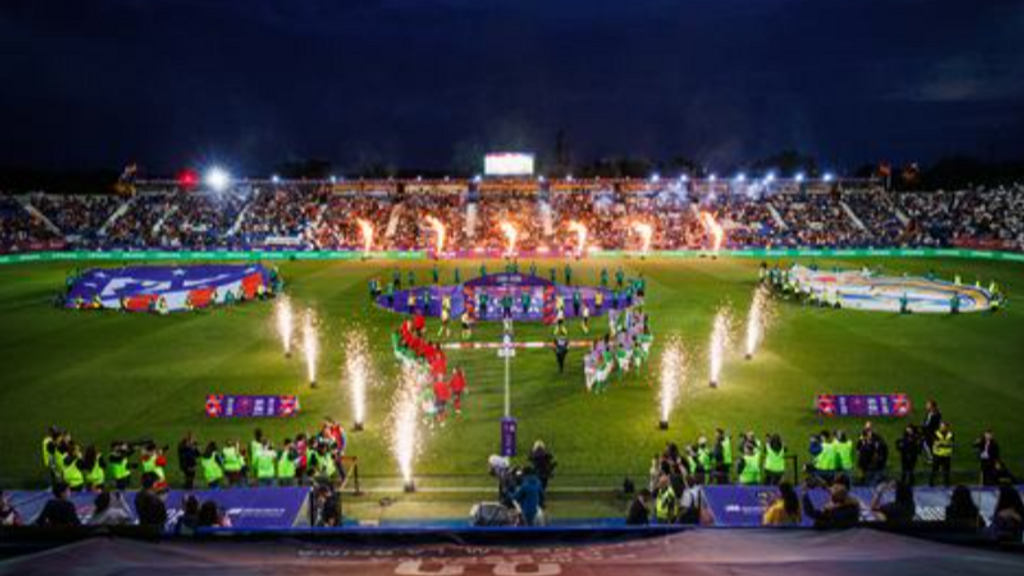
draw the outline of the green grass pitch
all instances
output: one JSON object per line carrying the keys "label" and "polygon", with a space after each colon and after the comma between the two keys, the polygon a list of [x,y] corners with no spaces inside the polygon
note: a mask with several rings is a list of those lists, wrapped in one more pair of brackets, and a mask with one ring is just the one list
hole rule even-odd
{"label": "green grass pitch", "polygon": [[[956,468],[976,470],[969,444],[986,426],[997,432],[1012,471],[1024,472],[1024,311],[1012,302],[1002,312],[954,317],[823,310],[780,302],[763,348],[753,361],[744,361],[738,349],[727,359],[719,390],[707,388],[707,343],[714,312],[725,303],[734,310],[738,341],[757,276],[757,261],[743,259],[655,260],[594,260],[573,264],[578,282],[597,285],[599,269],[623,266],[631,276],[641,271],[648,280],[648,307],[656,342],[647,372],[613,384],[608,394],[591,396],[584,392],[581,351],[571,351],[566,375],[559,376],[551,350],[520,351],[513,364],[513,411],[520,421],[520,451],[524,453],[535,438],[544,439],[560,461],[556,485],[613,485],[625,476],[643,477],[652,456],[670,440],[687,443],[719,426],[735,431],[780,432],[793,451],[804,455],[809,434],[825,425],[855,432],[863,423],[858,420],[821,420],[811,408],[818,392],[908,392],[915,406],[912,422],[919,422],[925,399],[936,397],[957,435]],[[351,425],[349,397],[343,383],[344,338],[348,330],[364,330],[371,344],[375,381],[369,396],[366,432],[349,433],[349,453],[357,456],[366,483],[396,481],[397,469],[387,441],[386,421],[398,371],[387,337],[402,318],[370,306],[366,282],[374,276],[389,280],[393,267],[416,270],[419,282],[428,281],[431,262],[284,262],[280,267],[295,305],[314,308],[321,320],[320,388],[309,390],[299,358],[285,359],[273,328],[273,303],[265,302],[166,316],[64,311],[53,307],[52,300],[73,264],[10,265],[0,268],[0,481],[5,487],[39,485],[44,481],[39,445],[48,424],[65,426],[83,443],[150,437],[172,445],[189,429],[201,440],[249,439],[257,425],[276,441],[302,430],[314,430],[325,414]],[[470,389],[463,416],[425,435],[415,468],[421,483],[484,483],[487,456],[497,451],[503,394],[503,364],[493,351],[452,351],[451,361],[465,365]],[[820,260],[821,266],[879,266],[890,273],[935,271],[945,277],[997,279],[1011,296],[1024,288],[1024,267],[973,260]],[[302,406],[301,416],[285,420],[212,421],[203,414],[205,394],[212,393],[298,393]],[[661,344],[674,333],[684,341],[689,365],[686,386],[666,433],[657,429],[657,362]],[[549,330],[538,326],[519,326],[518,339],[549,339]],[[892,445],[904,421],[878,421],[882,432]],[[459,261],[463,278],[475,276],[479,262]],[[476,339],[498,339],[497,325],[478,331]],[[450,282],[455,262],[442,263],[443,281]],[[539,270],[546,276],[548,268],[565,262],[541,261]],[[571,337],[581,338],[578,326],[572,324]]]}

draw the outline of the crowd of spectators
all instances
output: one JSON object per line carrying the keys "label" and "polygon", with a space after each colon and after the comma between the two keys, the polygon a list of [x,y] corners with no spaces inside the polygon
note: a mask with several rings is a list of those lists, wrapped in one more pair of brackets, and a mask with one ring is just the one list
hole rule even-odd
{"label": "crowd of spectators", "polygon": [[[408,192],[400,187],[339,191],[327,186],[290,183],[236,189],[217,194],[204,191],[144,190],[135,197],[28,195],[26,205],[11,196],[0,197],[0,251],[36,249],[47,241],[58,240],[89,248],[174,248],[193,249],[283,247],[306,250],[361,249],[363,242],[357,219],[369,221],[375,229],[374,249],[433,249],[437,238],[425,217],[437,217],[446,227],[448,248],[503,251],[507,241],[501,222],[511,222],[518,232],[517,249],[526,252],[542,248],[570,253],[578,248],[571,222],[581,222],[588,230],[588,247],[606,250],[638,250],[643,242],[636,229],[638,222],[652,226],[652,249],[700,249],[712,246],[702,213],[712,214],[725,231],[725,247],[972,247],[1024,251],[1024,185],[985,189],[896,193],[877,188],[721,187],[651,186],[627,189],[589,185],[553,190],[515,188],[482,192],[456,187],[432,190],[422,186]],[[35,210],[61,231],[56,234]]]}

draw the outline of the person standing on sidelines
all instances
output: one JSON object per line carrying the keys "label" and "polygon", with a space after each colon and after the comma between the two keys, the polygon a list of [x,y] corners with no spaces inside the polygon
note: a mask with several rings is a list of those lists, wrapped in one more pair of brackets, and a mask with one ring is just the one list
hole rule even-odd
{"label": "person standing on sidelines", "polygon": [[932,444],[932,467],[929,482],[929,486],[935,486],[937,476],[941,474],[942,478],[943,486],[950,487],[951,467],[954,445],[954,435],[947,422],[943,421],[936,432]]}
{"label": "person standing on sidelines", "polygon": [[764,484],[776,486],[780,484],[784,476],[786,465],[785,461],[786,457],[786,449],[779,434],[772,434],[768,437],[765,448],[764,469]]}

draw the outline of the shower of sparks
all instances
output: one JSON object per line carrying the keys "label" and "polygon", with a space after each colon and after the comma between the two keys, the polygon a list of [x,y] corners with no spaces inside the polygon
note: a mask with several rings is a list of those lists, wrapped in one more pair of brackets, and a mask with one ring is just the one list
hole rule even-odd
{"label": "shower of sparks", "polygon": [[751,359],[763,341],[766,330],[771,320],[770,297],[768,290],[763,286],[759,286],[755,291],[748,316],[746,330],[745,354],[747,359]]}
{"label": "shower of sparks", "polygon": [[442,222],[436,217],[428,214],[425,219],[435,233],[436,235],[436,250],[435,254],[439,255],[444,252],[446,241],[446,228]]}
{"label": "shower of sparks", "polygon": [[369,348],[365,334],[361,331],[353,330],[348,336],[345,346],[346,363],[345,367],[346,376],[355,423],[357,428],[361,427],[365,421],[367,387],[370,380],[370,356],[368,352]]}
{"label": "shower of sparks", "polygon": [[718,311],[715,317],[709,345],[709,372],[710,386],[714,388],[718,387],[725,356],[729,348],[731,339],[730,330],[730,317],[728,309],[724,307]]}
{"label": "shower of sparks", "polygon": [[642,222],[633,222],[632,227],[633,231],[641,238],[641,253],[645,255],[649,254],[653,235],[653,228],[650,224]]}
{"label": "shower of sparks", "polygon": [[312,311],[307,309],[304,319],[302,332],[303,336],[303,352],[306,364],[308,380],[310,384],[315,386],[317,381],[317,364],[319,353],[319,343]]}
{"label": "shower of sparks", "polygon": [[290,357],[293,335],[294,326],[292,309],[290,300],[285,296],[280,296],[276,303],[276,319],[277,331],[283,346],[283,349],[286,357]]}
{"label": "shower of sparks", "polygon": [[514,225],[507,221],[502,221],[499,226],[506,239],[506,256],[511,257],[515,255],[518,238],[518,231]]}
{"label": "shower of sparks", "polygon": [[568,230],[575,232],[577,239],[577,256],[581,257],[585,256],[588,238],[588,230],[585,225],[577,221],[571,221],[568,225]]}
{"label": "shower of sparks", "polygon": [[706,211],[700,213],[701,221],[705,228],[706,232],[710,235],[712,242],[712,250],[714,254],[718,254],[724,242],[725,237],[725,233],[723,228],[711,213]]}
{"label": "shower of sparks", "polygon": [[681,342],[677,337],[668,340],[661,356],[660,392],[659,396],[660,408],[660,422],[662,427],[666,429],[672,411],[678,400],[686,375],[686,366],[684,350]]}
{"label": "shower of sparks", "polygon": [[404,483],[407,488],[411,486],[413,481],[413,470],[420,443],[419,432],[419,416],[420,390],[427,380],[426,373],[417,367],[408,367],[403,369],[400,382],[394,397],[391,418],[390,445]]}
{"label": "shower of sparks", "polygon": [[361,218],[356,220],[360,230],[363,243],[363,248],[364,256],[368,256],[372,249],[375,231],[373,224],[366,220]]}

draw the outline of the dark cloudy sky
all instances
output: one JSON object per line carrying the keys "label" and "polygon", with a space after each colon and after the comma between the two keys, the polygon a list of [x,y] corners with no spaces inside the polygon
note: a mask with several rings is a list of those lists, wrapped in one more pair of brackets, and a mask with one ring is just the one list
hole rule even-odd
{"label": "dark cloudy sky", "polygon": [[0,164],[74,168],[115,167],[131,159],[156,172],[219,159],[243,173],[265,173],[286,157],[325,157],[342,166],[380,159],[403,166],[446,168],[487,148],[525,147],[550,153],[558,129],[563,129],[575,159],[631,154],[665,158],[682,154],[724,169],[789,146],[799,148],[838,168],[881,159],[926,161],[954,151],[998,157],[1024,157],[1024,0],[1,0],[0,9]]}

